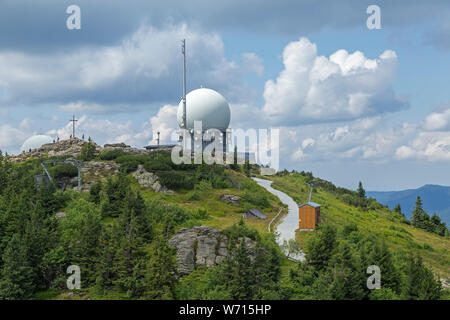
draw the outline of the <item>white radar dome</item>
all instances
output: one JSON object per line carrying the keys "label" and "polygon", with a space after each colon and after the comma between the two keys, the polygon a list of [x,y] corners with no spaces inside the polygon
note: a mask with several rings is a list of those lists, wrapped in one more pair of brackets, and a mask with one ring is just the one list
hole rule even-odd
{"label": "white radar dome", "polygon": [[20,150],[23,151],[28,152],[31,148],[31,150],[40,148],[42,145],[53,142],[53,140],[50,136],[42,135],[36,135],[27,139],[23,144]]}
{"label": "white radar dome", "polygon": [[[194,121],[202,121],[202,130],[213,129],[224,131],[228,128],[230,121],[230,108],[224,97],[219,93],[211,89],[201,88],[189,92],[186,96],[186,119],[187,125],[186,129],[194,129]],[[183,101],[180,101],[177,116],[177,121],[180,127],[182,126],[183,106]]]}

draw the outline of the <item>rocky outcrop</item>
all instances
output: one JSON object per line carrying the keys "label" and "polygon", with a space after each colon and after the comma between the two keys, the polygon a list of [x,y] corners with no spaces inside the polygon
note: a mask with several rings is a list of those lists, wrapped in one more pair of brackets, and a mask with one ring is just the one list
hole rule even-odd
{"label": "rocky outcrop", "polygon": [[130,154],[134,155],[143,154],[148,154],[149,152],[148,150],[144,149],[140,149],[134,148],[124,143],[117,143],[115,144],[105,144],[103,150],[116,150],[118,149]]}
{"label": "rocky outcrop", "polygon": [[[19,155],[10,157],[10,162],[21,162],[26,160],[31,157],[51,156],[60,157],[65,156],[78,157],[81,152],[82,146],[89,142],[76,138],[70,138],[72,139],[62,140],[52,143],[42,145],[40,148],[25,152]],[[147,154],[151,151],[144,149],[137,149],[123,143],[111,144],[106,144],[102,147],[93,142],[90,142],[94,145],[98,154],[104,150],[113,150],[118,149],[122,150],[127,153],[134,155],[139,154]]]}
{"label": "rocky outcrop", "polygon": [[145,169],[142,165],[139,165],[136,171],[134,171],[131,175],[138,181],[139,185],[152,190],[156,192],[163,192],[172,194],[174,193],[173,191],[168,189],[160,183],[158,176],[154,173],[148,172]]}
{"label": "rocky outcrop", "polygon": [[[228,256],[228,238],[219,230],[205,226],[198,227],[194,227],[189,229],[185,228],[179,230],[178,233],[169,240],[169,244],[176,248],[177,270],[180,275],[185,275],[190,273],[198,266],[211,267],[220,263]],[[248,238],[245,238],[245,242],[246,246],[249,251],[251,259],[254,259],[256,242]]]}
{"label": "rocky outcrop", "polygon": [[239,206],[240,205],[241,197],[235,195],[225,194],[221,197],[221,200],[227,203],[235,206]]}
{"label": "rocky outcrop", "polygon": [[114,162],[96,161],[92,161],[90,162],[83,162],[83,166],[81,170],[83,178],[83,182],[82,189],[84,191],[88,191],[95,182],[103,178],[110,177],[116,175],[118,172],[120,165]]}
{"label": "rocky outcrop", "polygon": [[[78,157],[81,152],[82,146],[89,142],[76,138],[65,140],[49,144],[45,144],[36,151],[43,154],[48,154],[48,156],[67,156]],[[101,147],[96,144],[92,142],[98,152],[101,150]]]}
{"label": "rocky outcrop", "polygon": [[[63,140],[56,142],[42,145],[40,148],[29,151],[24,152],[19,155],[15,156],[11,156],[9,160],[12,162],[21,162],[26,160],[31,157],[39,157],[43,156],[56,157],[65,157],[63,156],[77,157],[80,155],[83,144],[89,143],[87,141],[76,138],[72,138],[67,140]],[[97,152],[101,152],[102,148],[93,142],[92,142],[95,147]]]}

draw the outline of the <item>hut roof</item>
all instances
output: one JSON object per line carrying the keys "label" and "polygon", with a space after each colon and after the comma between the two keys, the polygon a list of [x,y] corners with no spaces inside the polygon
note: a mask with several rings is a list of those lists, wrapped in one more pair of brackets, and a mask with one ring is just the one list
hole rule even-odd
{"label": "hut roof", "polygon": [[251,209],[247,211],[247,213],[252,215],[258,218],[262,219],[266,219],[268,217],[265,215],[260,211],[258,209],[254,208],[255,209]]}
{"label": "hut roof", "polygon": [[315,208],[319,208],[322,207],[318,204],[314,202],[306,202],[308,203],[301,204],[299,207],[299,208],[304,206],[307,205],[308,205]]}

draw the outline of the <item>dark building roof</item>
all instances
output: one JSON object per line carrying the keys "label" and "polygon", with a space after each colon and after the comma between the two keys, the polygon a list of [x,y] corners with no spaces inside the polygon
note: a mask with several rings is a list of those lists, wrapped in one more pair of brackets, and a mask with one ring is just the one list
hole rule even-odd
{"label": "dark building roof", "polygon": [[307,205],[308,205],[315,208],[319,208],[322,207],[318,204],[313,202],[306,202],[308,203],[301,204],[299,207],[299,208],[304,206]]}
{"label": "dark building roof", "polygon": [[244,217],[256,217],[261,219],[265,219],[268,217],[262,213],[262,212],[255,208],[247,211],[245,215],[244,213]]}
{"label": "dark building roof", "polygon": [[151,150],[164,149],[172,148],[177,145],[173,144],[170,144],[168,145],[155,145],[145,146],[144,148],[148,150]]}

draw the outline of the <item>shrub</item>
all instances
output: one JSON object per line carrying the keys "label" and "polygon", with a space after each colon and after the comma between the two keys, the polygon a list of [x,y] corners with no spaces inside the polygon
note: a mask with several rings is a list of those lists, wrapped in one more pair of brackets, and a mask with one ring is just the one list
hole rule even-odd
{"label": "shrub", "polygon": [[70,178],[74,177],[78,175],[78,168],[72,165],[57,165],[49,169],[50,173],[54,179],[58,179],[64,177],[70,177]]}
{"label": "shrub", "polygon": [[93,143],[89,142],[82,145],[81,152],[80,158],[84,161],[89,161],[95,158],[96,154],[96,149]]}
{"label": "shrub", "polygon": [[200,192],[196,190],[192,190],[194,191],[190,191],[186,196],[186,198],[189,202],[190,201],[200,200],[201,198]]}
{"label": "shrub", "polygon": [[201,192],[205,192],[207,191],[212,190],[212,186],[211,182],[210,182],[206,180],[202,180],[197,184],[195,186],[195,190]]}
{"label": "shrub", "polygon": [[139,164],[143,164],[149,159],[148,156],[144,155],[122,155],[124,156],[119,156],[119,157],[115,159],[115,162],[119,164],[123,164],[124,163],[133,161],[134,162],[138,162]]}
{"label": "shrub", "polygon": [[120,165],[120,170],[125,173],[129,173],[134,171],[137,170],[138,165],[140,164],[139,161],[135,160],[132,160],[125,162]]}
{"label": "shrub", "polygon": [[155,171],[153,170],[160,171],[168,171],[172,170],[172,168],[168,163],[164,162],[159,162],[153,159],[149,160],[144,163],[144,168],[148,171]]}
{"label": "shrub", "polygon": [[192,217],[195,219],[201,220],[205,220],[209,218],[209,214],[208,214],[207,210],[199,209],[194,213],[193,212]]}
{"label": "shrub", "polygon": [[243,199],[249,203],[258,206],[265,208],[270,206],[268,205],[270,205],[266,195],[261,192],[257,192],[259,193],[245,191],[242,196]]}
{"label": "shrub", "polygon": [[110,150],[104,150],[100,155],[100,159],[103,160],[114,160],[122,156],[128,155],[127,153],[120,149],[114,149]]}
{"label": "shrub", "polygon": [[179,188],[189,190],[193,189],[194,185],[194,178],[182,172],[172,171],[168,171],[170,172],[160,172],[157,174],[161,183],[168,188],[174,189],[178,189]]}

